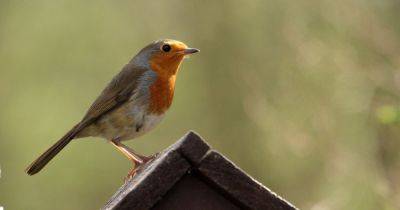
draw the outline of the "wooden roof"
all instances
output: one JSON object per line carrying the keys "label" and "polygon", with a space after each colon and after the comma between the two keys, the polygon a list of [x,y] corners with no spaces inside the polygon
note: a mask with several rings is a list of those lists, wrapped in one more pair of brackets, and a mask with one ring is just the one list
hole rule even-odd
{"label": "wooden roof", "polygon": [[120,188],[103,208],[107,210],[112,209],[172,209],[176,210],[183,209],[188,209],[192,210],[199,209],[234,209],[281,210],[293,210],[297,208],[295,207],[255,180],[240,169],[222,155],[212,149],[200,136],[193,132],[189,132],[177,142],[158,155],[156,159],[148,164],[130,180],[129,180]]}

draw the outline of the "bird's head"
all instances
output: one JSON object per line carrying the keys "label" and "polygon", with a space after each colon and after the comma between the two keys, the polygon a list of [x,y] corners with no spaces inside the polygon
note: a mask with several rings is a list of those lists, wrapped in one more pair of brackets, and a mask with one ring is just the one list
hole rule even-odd
{"label": "bird's head", "polygon": [[176,74],[183,59],[188,55],[199,52],[199,50],[194,48],[190,48],[185,44],[179,41],[174,40],[170,39],[162,39],[164,40],[159,40],[152,43],[147,46],[141,50],[137,56],[135,57],[137,62],[145,63],[153,70],[160,74],[167,75],[171,76]]}

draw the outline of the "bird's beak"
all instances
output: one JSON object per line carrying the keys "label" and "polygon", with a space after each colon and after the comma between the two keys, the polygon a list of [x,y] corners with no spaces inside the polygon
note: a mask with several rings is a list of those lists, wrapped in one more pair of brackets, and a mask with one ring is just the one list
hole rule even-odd
{"label": "bird's beak", "polygon": [[183,54],[186,55],[193,54],[199,52],[200,52],[200,50],[195,48],[185,48],[187,49],[183,50]]}

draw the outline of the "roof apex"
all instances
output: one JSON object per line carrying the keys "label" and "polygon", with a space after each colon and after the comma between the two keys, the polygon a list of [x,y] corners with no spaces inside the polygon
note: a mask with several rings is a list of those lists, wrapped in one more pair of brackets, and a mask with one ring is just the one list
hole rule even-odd
{"label": "roof apex", "polygon": [[149,163],[131,179],[126,182],[114,195],[110,200],[102,209],[150,209],[183,177],[189,174],[193,171],[210,185],[214,189],[239,205],[243,208],[248,209],[258,209],[295,210],[295,207],[255,180],[222,155],[211,149],[209,145],[194,131],[190,131],[175,143],[156,156],[155,160]]}

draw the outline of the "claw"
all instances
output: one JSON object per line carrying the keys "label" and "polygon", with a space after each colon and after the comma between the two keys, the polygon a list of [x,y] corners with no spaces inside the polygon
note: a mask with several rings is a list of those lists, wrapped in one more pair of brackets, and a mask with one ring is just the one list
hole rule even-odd
{"label": "claw", "polygon": [[156,153],[150,156],[144,156],[142,157],[143,163],[144,164],[151,162],[155,159],[156,159],[156,157],[161,153]]}
{"label": "claw", "polygon": [[135,165],[135,167],[131,169],[128,173],[129,174],[125,177],[124,181],[126,182],[135,176],[137,172],[139,167],[136,167]]}
{"label": "claw", "polygon": [[141,156],[143,162],[141,163],[135,162],[135,166],[129,171],[127,176],[125,178],[125,182],[126,182],[134,177],[139,171],[143,169],[144,166],[148,163],[152,162],[159,154],[160,153],[157,153],[150,156]]}

